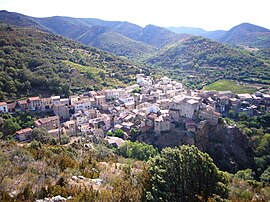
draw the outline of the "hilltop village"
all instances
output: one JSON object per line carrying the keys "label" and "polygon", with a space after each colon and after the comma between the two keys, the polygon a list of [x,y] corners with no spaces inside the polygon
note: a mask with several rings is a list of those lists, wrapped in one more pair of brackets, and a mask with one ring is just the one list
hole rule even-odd
{"label": "hilltop village", "polygon": [[[110,145],[111,144],[117,147],[123,143],[125,139],[130,139],[131,131],[135,129],[141,134],[153,134],[156,136],[166,132],[179,130],[186,131],[187,136],[192,134],[204,128],[206,124],[213,126],[217,125],[221,120],[221,116],[227,116],[229,111],[241,112],[245,112],[250,116],[262,113],[260,109],[263,104],[265,112],[269,111],[270,105],[270,95],[257,92],[254,94],[234,94],[229,91],[222,92],[195,90],[188,90],[184,88],[182,84],[165,77],[155,80],[150,76],[146,76],[143,74],[136,74],[136,84],[124,88],[95,91],[86,92],[80,95],[73,95],[68,98],[62,98],[59,96],[53,96],[45,98],[37,97],[30,97],[25,100],[20,100],[12,103],[0,102],[0,111],[3,113],[15,113],[19,111],[37,111],[50,112],[55,116],[50,116],[36,120],[34,124],[35,128],[45,128],[54,138],[61,138],[61,135],[89,137],[100,140],[106,139]],[[32,141],[32,128],[25,128],[16,132],[15,136],[18,141]],[[122,138],[110,136],[114,131],[121,130],[124,134]],[[193,144],[188,138],[182,143]]]}

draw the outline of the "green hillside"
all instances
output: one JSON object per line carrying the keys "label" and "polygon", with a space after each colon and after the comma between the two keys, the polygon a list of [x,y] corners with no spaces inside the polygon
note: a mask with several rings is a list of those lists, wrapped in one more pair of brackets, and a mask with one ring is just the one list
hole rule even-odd
{"label": "green hillside", "polygon": [[[129,62],[91,47],[87,47],[78,43],[56,35],[50,34],[31,28],[21,28],[2,24],[0,27],[0,59],[0,100],[13,99],[33,95],[49,95],[53,94],[68,95],[72,92],[83,90],[99,89],[112,86],[122,86],[128,83],[132,80],[131,75],[140,70]],[[102,71],[93,77],[90,73],[82,72],[68,64],[61,61],[67,61],[85,66],[90,66],[96,68],[105,70],[106,74]]]}
{"label": "green hillside", "polygon": [[94,26],[90,28],[90,30],[86,32],[82,35],[75,39],[87,45],[91,45],[102,50],[110,52],[120,56],[124,56],[132,58],[132,57],[136,57],[153,52],[154,52],[155,48],[147,44],[137,41],[133,40],[118,33],[108,28],[100,26]]}
{"label": "green hillside", "polygon": [[190,69],[198,67],[209,67],[232,68],[239,68],[244,66],[253,67],[261,66],[262,62],[258,61],[255,57],[251,57],[244,54],[234,49],[228,47],[224,45],[210,40],[205,38],[199,37],[190,37],[182,40],[166,47],[160,51],[155,55],[147,60],[148,62],[169,68],[179,68]]}
{"label": "green hillside", "polygon": [[253,55],[249,52],[241,51],[202,37],[189,37],[166,47],[150,57],[145,59],[145,61],[155,66],[167,69],[172,77],[183,81],[187,86],[200,88],[219,79],[225,79],[223,78],[252,82],[256,82],[260,83],[270,77],[269,64],[263,60]]}

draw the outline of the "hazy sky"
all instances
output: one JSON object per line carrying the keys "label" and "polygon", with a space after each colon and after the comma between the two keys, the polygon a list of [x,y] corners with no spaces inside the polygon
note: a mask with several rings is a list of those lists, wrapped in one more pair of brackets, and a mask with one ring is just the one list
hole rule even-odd
{"label": "hazy sky", "polygon": [[234,26],[243,22],[247,22],[265,27],[270,29],[270,0],[0,0],[0,10],[6,10],[36,17],[65,16],[91,18],[97,18],[105,20],[113,20],[126,21],[143,26],[150,24],[166,27],[171,26],[182,26],[199,27],[208,30],[212,30],[223,29],[227,30]]}

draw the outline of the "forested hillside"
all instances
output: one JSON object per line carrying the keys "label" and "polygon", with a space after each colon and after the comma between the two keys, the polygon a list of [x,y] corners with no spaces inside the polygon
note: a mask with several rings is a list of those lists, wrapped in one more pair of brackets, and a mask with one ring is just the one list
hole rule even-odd
{"label": "forested hillside", "polygon": [[[71,91],[82,90],[100,89],[104,87],[117,86],[122,86],[126,83],[130,82],[132,78],[131,73],[139,72],[139,69],[131,64],[131,63],[112,55],[88,46],[84,46],[76,42],[32,28],[21,28],[3,24],[0,27],[0,53],[1,57],[0,62],[0,100],[12,99],[31,95],[61,94],[69,95]],[[83,73],[80,68],[76,68],[76,63],[84,67]],[[68,63],[62,61],[70,61]],[[93,72],[93,67],[96,70]]]}
{"label": "forested hillside", "polygon": [[190,86],[194,85],[199,88],[208,83],[210,83],[218,79],[226,78],[247,81],[264,83],[270,75],[269,66],[269,62],[265,61],[268,56],[261,60],[262,57],[254,54],[247,51],[243,51],[232,48],[220,43],[201,37],[197,37],[193,36],[193,37],[186,38],[176,43],[165,47],[151,57],[146,58],[146,62],[147,62],[153,65],[161,67],[171,72],[171,75],[182,80],[185,80],[187,85]]}

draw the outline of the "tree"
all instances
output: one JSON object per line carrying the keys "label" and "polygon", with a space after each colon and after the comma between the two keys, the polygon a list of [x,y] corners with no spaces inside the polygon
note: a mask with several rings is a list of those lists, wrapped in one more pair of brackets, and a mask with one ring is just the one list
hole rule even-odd
{"label": "tree", "polygon": [[156,156],[158,154],[158,150],[156,149],[151,145],[150,145],[143,143],[127,141],[125,143],[120,146],[117,150],[117,153],[125,157],[126,158],[134,158],[140,160],[148,160],[152,157]]}
{"label": "tree", "polygon": [[34,128],[32,132],[32,138],[35,140],[40,142],[44,144],[48,144],[51,140],[52,139],[50,135],[46,129],[44,128]]}
{"label": "tree", "polygon": [[134,142],[135,140],[136,142],[137,137],[140,135],[141,131],[134,128],[131,128],[130,131],[130,135],[129,139]]}
{"label": "tree", "polygon": [[4,138],[8,137],[9,136],[14,135],[15,132],[21,128],[19,124],[17,122],[13,121],[12,117],[4,120],[3,134]]}
{"label": "tree", "polygon": [[150,187],[146,194],[146,199],[154,201],[198,201],[200,198],[206,201],[211,195],[215,194],[225,198],[228,197],[227,179],[224,173],[218,170],[209,155],[200,151],[194,146],[182,146],[179,148],[166,148],[162,150],[161,154],[153,158],[150,162],[149,174],[150,176]]}
{"label": "tree", "polygon": [[270,183],[270,165],[262,174],[260,177],[260,178],[262,181]]}
{"label": "tree", "polygon": [[123,130],[119,129],[116,129],[114,133],[114,136],[121,138],[124,138],[125,134]]}

